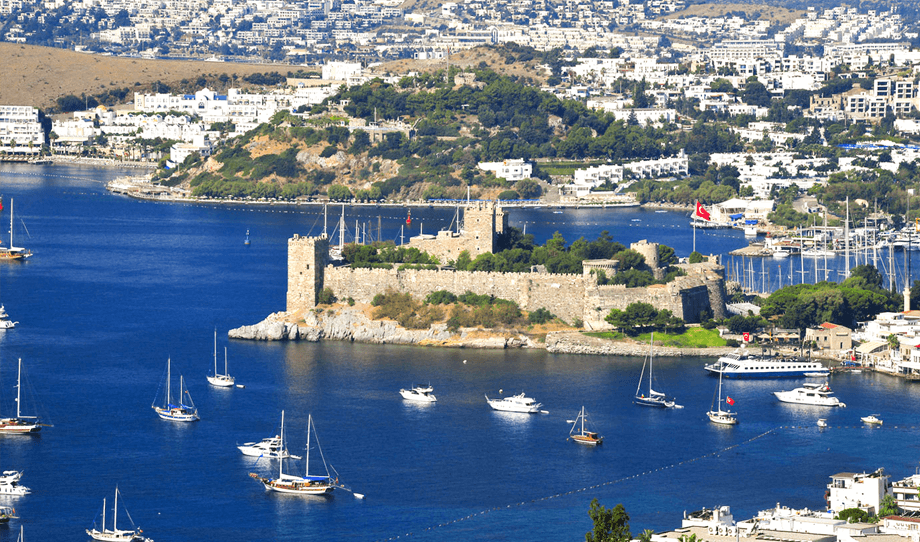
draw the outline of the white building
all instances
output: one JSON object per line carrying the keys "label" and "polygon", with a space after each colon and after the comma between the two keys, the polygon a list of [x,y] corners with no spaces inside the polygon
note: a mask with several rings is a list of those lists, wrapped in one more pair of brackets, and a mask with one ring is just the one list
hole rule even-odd
{"label": "white building", "polygon": [[890,491],[891,484],[888,475],[884,474],[884,469],[879,469],[871,473],[853,473],[843,472],[831,476],[831,482],[827,485],[829,509],[835,512],[850,508],[857,508],[865,511],[870,514],[877,514],[881,506],[881,501]]}
{"label": "white building", "polygon": [[0,150],[8,152],[27,154],[28,153],[35,154],[39,153],[44,142],[44,135],[38,117],[38,111],[35,107],[27,106],[16,106],[2,105],[0,109]]}
{"label": "white building", "polygon": [[171,148],[170,155],[170,161],[176,164],[180,164],[184,162],[187,157],[197,152],[203,158],[210,156],[213,146],[208,138],[207,134],[198,134],[191,143],[187,143],[183,142],[174,144]]}
{"label": "white building", "polygon": [[482,162],[478,164],[478,168],[484,171],[491,171],[496,177],[504,179],[510,182],[514,182],[525,179],[529,179],[532,174],[532,164],[521,159],[507,160],[501,162]]}
{"label": "white building", "polygon": [[327,80],[346,81],[351,77],[360,75],[362,71],[361,63],[332,61],[322,66],[322,79]]}

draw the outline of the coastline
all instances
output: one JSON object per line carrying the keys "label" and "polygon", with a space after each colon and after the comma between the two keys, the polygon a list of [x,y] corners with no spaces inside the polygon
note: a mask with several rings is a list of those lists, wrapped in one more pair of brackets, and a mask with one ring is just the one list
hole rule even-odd
{"label": "coastline", "polygon": [[[646,344],[633,341],[614,341],[588,336],[579,331],[549,331],[541,341],[542,334],[529,335],[519,331],[470,328],[462,328],[454,332],[448,330],[446,324],[433,324],[426,330],[409,330],[390,320],[373,320],[360,309],[344,308],[333,308],[323,311],[309,311],[303,314],[282,312],[273,313],[257,324],[228,330],[228,337],[233,339],[267,341],[281,340],[315,342],[327,340],[357,342],[372,344],[393,344],[458,348],[497,349],[520,348],[544,349],[553,354],[577,354],[601,356],[620,356],[643,357],[649,352]],[[736,347],[682,348],[661,346],[655,348],[655,356],[674,357],[695,356],[716,357],[735,351]]]}

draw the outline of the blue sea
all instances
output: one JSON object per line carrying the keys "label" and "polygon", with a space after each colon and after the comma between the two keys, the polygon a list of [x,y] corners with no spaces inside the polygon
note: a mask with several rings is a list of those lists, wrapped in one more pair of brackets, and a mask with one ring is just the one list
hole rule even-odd
{"label": "blue sea", "polygon": [[[867,373],[831,377],[830,385],[848,408],[832,410],[778,404],[771,392],[796,386],[796,380],[725,382],[741,421],[737,427],[717,427],[705,419],[718,383],[702,369],[708,358],[657,359],[657,387],[675,396],[684,409],[660,411],[632,405],[643,359],[552,355],[539,351],[479,351],[338,343],[263,343],[226,340],[227,329],[255,323],[285,306],[287,238],[323,231],[321,207],[170,204],[138,201],[105,192],[104,182],[127,172],[83,167],[0,165],[1,223],[9,219],[10,198],[15,198],[15,241],[36,253],[29,261],[0,263],[0,300],[19,326],[0,333],[0,414],[13,410],[16,359],[22,358],[25,374],[23,413],[39,412],[54,424],[39,435],[0,437],[0,470],[19,469],[32,494],[0,502],[14,506],[20,518],[0,529],[0,540],[15,540],[21,524],[29,540],[85,540],[106,496],[110,508],[116,485],[132,520],[157,542],[184,541],[323,540],[580,540],[591,528],[588,507],[594,497],[609,508],[622,502],[631,518],[632,533],[678,527],[683,511],[728,504],[740,518],[777,504],[821,510],[828,476],[844,471],[870,471],[882,466],[896,478],[913,474],[920,458],[919,387],[894,378]],[[693,249],[685,212],[620,209],[510,210],[511,223],[544,240],[557,230],[570,241],[607,230],[624,245],[643,238],[668,244],[684,257]],[[311,473],[323,468],[318,453],[363,500],[339,490],[329,499],[271,494],[247,474],[276,472],[277,463],[241,456],[235,445],[276,434],[283,409],[289,447],[303,455],[307,414],[313,415],[321,448],[312,440]],[[168,359],[185,380],[202,417],[199,423],[179,424],[159,420],[152,408]],[[356,220],[375,233],[379,217],[383,238],[396,239],[407,215],[403,207],[345,209],[351,235]],[[491,412],[483,397],[523,392],[541,402],[549,414],[529,416]],[[213,363],[213,329],[217,328],[220,357],[227,346],[230,372],[245,389],[216,389],[204,380]],[[565,440],[581,406],[607,442],[593,450]],[[698,251],[721,254],[747,244],[738,232],[697,232]],[[413,208],[413,226],[429,233],[449,225],[455,212],[448,208]],[[431,383],[439,402],[418,406],[401,400],[398,389]],[[881,428],[863,428],[858,419],[873,412],[885,421]],[[303,472],[303,463],[291,462],[288,472]],[[818,430],[816,419],[827,418],[830,428]],[[330,208],[330,227],[342,210]],[[121,510],[119,527],[131,524]]]}

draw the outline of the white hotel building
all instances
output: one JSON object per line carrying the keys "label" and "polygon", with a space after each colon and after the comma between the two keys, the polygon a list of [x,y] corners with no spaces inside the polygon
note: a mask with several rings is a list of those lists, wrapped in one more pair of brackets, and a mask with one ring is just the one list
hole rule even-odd
{"label": "white hotel building", "polygon": [[0,109],[0,150],[8,153],[27,154],[38,154],[45,141],[41,125],[38,116],[38,110],[31,106],[18,106],[2,105]]}

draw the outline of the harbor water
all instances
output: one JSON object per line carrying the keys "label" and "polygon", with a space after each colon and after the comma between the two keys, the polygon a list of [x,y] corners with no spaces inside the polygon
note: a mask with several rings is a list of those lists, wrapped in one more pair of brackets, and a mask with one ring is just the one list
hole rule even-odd
{"label": "harbor water", "polygon": [[[913,474],[920,458],[919,386],[873,373],[832,376],[829,384],[847,407],[835,410],[779,404],[771,392],[794,387],[800,380],[725,382],[723,393],[733,397],[740,422],[736,427],[714,426],[706,418],[718,382],[702,369],[708,358],[657,358],[655,387],[674,395],[684,408],[662,411],[632,405],[643,359],[553,355],[540,351],[481,351],[353,344],[227,341],[225,332],[285,308],[287,238],[322,232],[322,207],[148,203],[106,193],[103,183],[125,172],[81,167],[0,165],[1,223],[15,198],[15,243],[36,253],[27,261],[0,263],[0,300],[18,326],[0,333],[0,415],[13,410],[16,359],[22,358],[25,374],[23,412],[38,411],[54,424],[37,436],[0,436],[0,470],[19,469],[32,494],[0,502],[15,507],[19,518],[0,528],[0,541],[15,540],[21,524],[30,540],[85,540],[105,496],[110,507],[116,484],[133,521],[157,542],[284,540],[580,540],[592,527],[587,512],[593,497],[609,507],[622,502],[630,516],[633,533],[677,527],[683,512],[726,503],[741,518],[777,504],[821,509],[829,475],[885,468],[895,478]],[[569,242],[607,230],[624,245],[642,239],[664,243],[686,257],[693,243],[685,212],[632,209],[544,209],[510,210],[510,221],[543,241],[558,230]],[[278,463],[241,455],[235,446],[276,434],[282,409],[290,451],[303,456],[307,415],[314,417],[322,453],[344,483],[366,499],[338,490],[331,499],[271,494],[247,474],[276,472]],[[455,212],[449,208],[413,208],[409,227],[403,207],[345,208],[347,229],[353,234],[356,220],[385,239],[448,227]],[[185,379],[202,421],[181,425],[161,420],[152,409],[168,358]],[[523,392],[541,402],[548,414],[526,415],[491,412],[484,399]],[[213,365],[213,331],[217,328],[219,350],[228,347],[229,372],[246,388],[218,389],[204,379]],[[747,245],[740,231],[697,232],[697,251],[720,254]],[[582,405],[592,426],[607,438],[602,447],[586,448],[565,439]],[[399,388],[432,384],[438,403],[414,405],[399,398]],[[864,427],[858,419],[872,412],[884,420],[882,427]],[[315,439],[311,451],[311,474],[323,468]],[[329,209],[329,230],[342,211]],[[303,462],[291,462],[288,472],[303,472]],[[818,417],[829,420],[826,430],[815,427]],[[120,514],[119,527],[131,524]]]}

